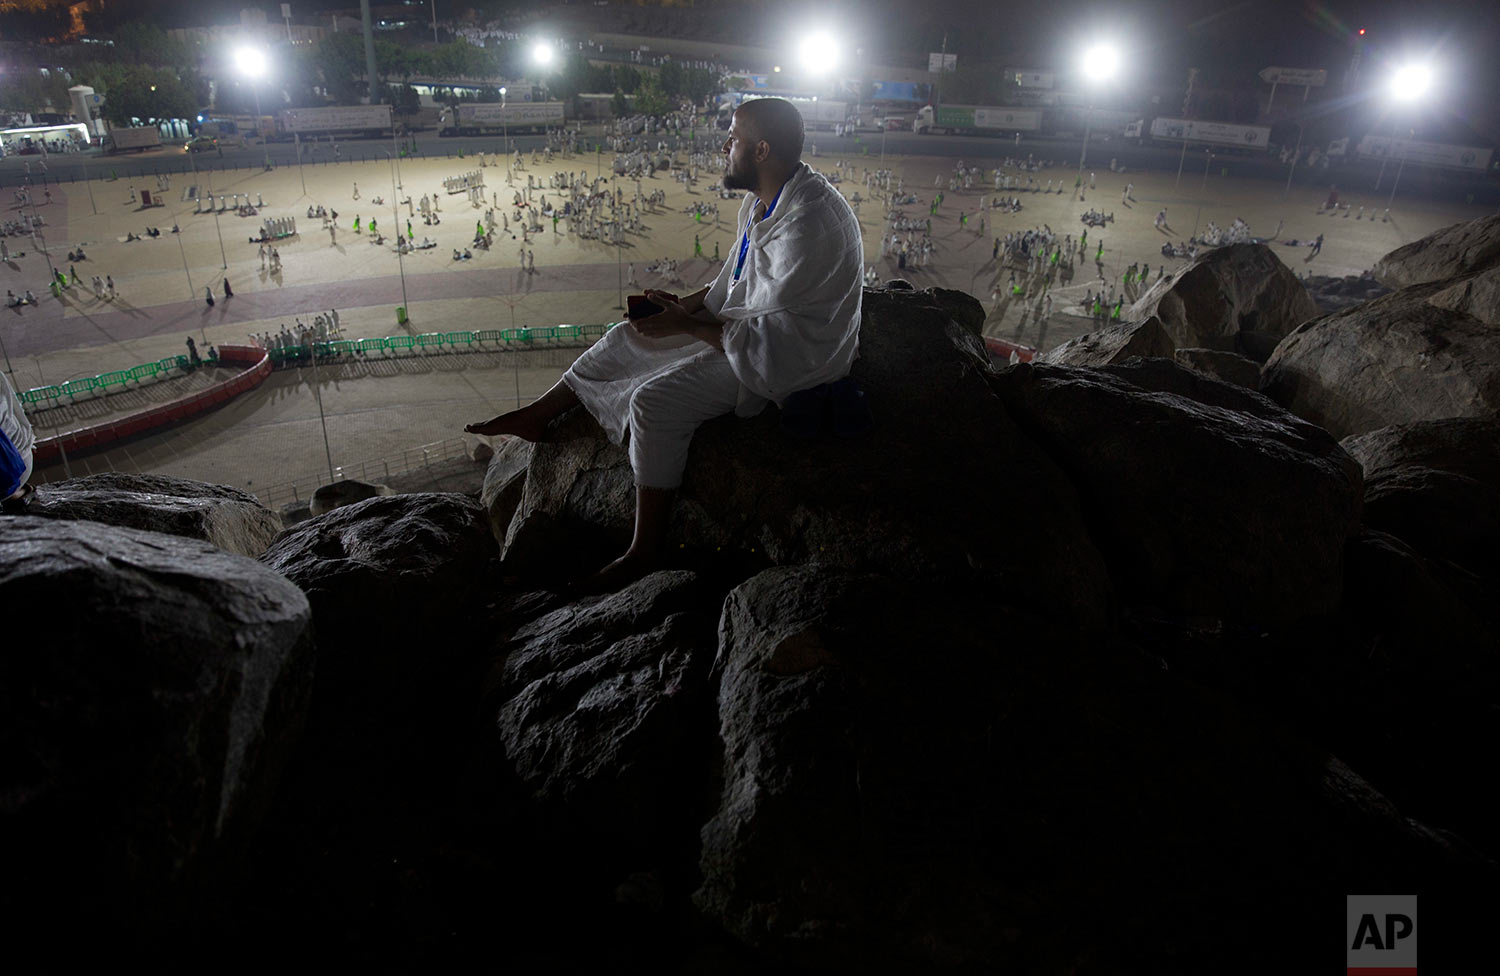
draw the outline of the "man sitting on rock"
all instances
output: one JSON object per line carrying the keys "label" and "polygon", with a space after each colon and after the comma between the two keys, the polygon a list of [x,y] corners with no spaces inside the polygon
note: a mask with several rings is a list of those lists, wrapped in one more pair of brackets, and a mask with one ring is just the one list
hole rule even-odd
{"label": "man sitting on rock", "polygon": [[19,511],[29,502],[34,490],[28,480],[32,472],[34,435],[31,425],[7,375],[0,371],[0,510],[7,512]]}
{"label": "man sitting on rock", "polygon": [[803,127],[799,112],[785,99],[767,98],[746,101],[735,113],[723,151],[727,156],[724,186],[747,191],[738,214],[739,241],[713,283],[685,297],[648,289],[645,295],[665,311],[617,325],[575,362],[559,382],[533,404],[464,430],[483,435],[511,434],[533,442],[543,439],[548,423],[581,402],[615,444],[627,440],[637,491],[634,537],[628,551],[589,580],[590,588],[607,589],[630,581],[654,567],[665,539],[673,492],[681,483],[692,435],[702,422],[732,412],[741,417],[756,416],[770,401],[782,405],[791,394],[845,378],[857,354],[862,294],[862,245],[858,222],[844,198],[828,181],[801,162]]}

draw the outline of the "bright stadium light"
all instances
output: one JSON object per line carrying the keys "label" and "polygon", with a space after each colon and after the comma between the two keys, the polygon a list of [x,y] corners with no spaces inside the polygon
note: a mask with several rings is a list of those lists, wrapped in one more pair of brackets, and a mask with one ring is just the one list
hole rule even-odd
{"label": "bright stadium light", "polygon": [[1120,68],[1120,57],[1118,49],[1108,44],[1099,43],[1091,46],[1084,51],[1080,59],[1079,66],[1086,79],[1091,83],[1096,84],[1108,81],[1114,78]]}
{"label": "bright stadium light", "polygon": [[535,63],[539,65],[547,65],[551,63],[554,56],[554,52],[551,46],[545,42],[537,42],[532,49],[532,58]]}
{"label": "bright stadium light", "polygon": [[818,31],[805,38],[799,46],[799,58],[803,68],[812,74],[827,74],[836,68],[839,60],[839,50],[832,36],[825,31]]}
{"label": "bright stadium light", "polygon": [[1396,102],[1409,103],[1419,100],[1425,95],[1432,85],[1432,73],[1430,68],[1423,64],[1409,64],[1398,69],[1392,77],[1390,85],[1390,95]]}
{"label": "bright stadium light", "polygon": [[246,46],[235,49],[233,56],[237,70],[246,77],[252,79],[257,79],[266,73],[266,62],[265,55],[260,49]]}

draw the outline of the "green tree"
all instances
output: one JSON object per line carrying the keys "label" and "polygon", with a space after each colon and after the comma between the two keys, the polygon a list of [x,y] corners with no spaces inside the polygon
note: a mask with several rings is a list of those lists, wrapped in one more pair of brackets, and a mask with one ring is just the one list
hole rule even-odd
{"label": "green tree", "polygon": [[409,117],[417,114],[420,110],[420,96],[414,87],[408,84],[386,86],[383,101],[392,105],[395,114],[402,117]]}
{"label": "green tree", "polygon": [[33,113],[47,111],[66,113],[71,111],[70,99],[67,92],[70,82],[61,72],[54,68],[44,74],[41,69],[34,67],[14,69],[0,76],[0,110]]}
{"label": "green tree", "polygon": [[325,89],[335,102],[345,104],[357,103],[365,90],[364,80],[365,68],[363,41],[357,33],[345,31],[325,36],[318,46],[318,62]]}
{"label": "green tree", "polygon": [[629,110],[627,100],[623,91],[617,88],[611,100],[611,110],[613,117],[617,119],[622,118],[629,114]]}
{"label": "green tree", "polygon": [[655,116],[664,115],[672,109],[673,102],[662,89],[658,80],[648,77],[643,80],[635,98],[635,105],[636,111],[642,114]]}
{"label": "green tree", "polygon": [[137,21],[122,25],[112,36],[115,51],[122,60],[131,63],[156,66],[173,67],[185,65],[188,61],[188,51],[184,44],[169,37],[164,30],[148,22]]}
{"label": "green tree", "polygon": [[111,125],[122,126],[135,124],[136,119],[144,123],[175,118],[192,118],[196,116],[199,106],[192,90],[177,74],[167,69],[138,65],[126,66],[122,76],[105,92],[101,114]]}

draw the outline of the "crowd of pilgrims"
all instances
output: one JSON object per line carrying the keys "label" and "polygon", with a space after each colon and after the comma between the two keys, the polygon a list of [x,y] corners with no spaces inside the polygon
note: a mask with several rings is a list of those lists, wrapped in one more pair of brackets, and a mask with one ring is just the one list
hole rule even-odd
{"label": "crowd of pilgrims", "polygon": [[252,344],[269,351],[282,351],[297,348],[305,348],[311,343],[320,343],[342,338],[343,334],[340,326],[339,314],[335,308],[315,315],[311,323],[305,323],[298,317],[291,329],[283,322],[277,332],[250,333],[249,338]]}

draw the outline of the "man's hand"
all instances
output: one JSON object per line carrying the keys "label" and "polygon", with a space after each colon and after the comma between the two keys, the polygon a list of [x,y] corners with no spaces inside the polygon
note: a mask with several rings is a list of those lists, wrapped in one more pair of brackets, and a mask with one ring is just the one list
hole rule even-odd
{"label": "man's hand", "polygon": [[[629,326],[645,338],[665,338],[678,335],[686,335],[708,343],[722,350],[722,323],[706,322],[687,310],[684,302],[675,301],[668,293],[649,289],[645,294],[649,299],[663,307],[663,312],[647,317],[629,320]],[[698,313],[702,314],[700,296]]]}
{"label": "man's hand", "polygon": [[690,315],[695,315],[704,308],[704,299],[709,289],[705,287],[680,299],[673,293],[652,289],[647,289],[643,292],[648,299],[664,307],[670,302],[680,305],[684,312]]}

